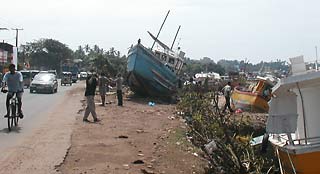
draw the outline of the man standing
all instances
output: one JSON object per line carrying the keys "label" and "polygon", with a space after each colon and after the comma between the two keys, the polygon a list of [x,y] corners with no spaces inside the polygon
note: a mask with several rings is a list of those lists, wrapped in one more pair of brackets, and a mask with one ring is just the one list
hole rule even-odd
{"label": "man standing", "polygon": [[232,90],[231,86],[231,82],[229,81],[226,86],[222,89],[222,91],[225,97],[226,102],[224,106],[223,112],[224,114],[228,106],[230,112],[233,112],[232,107],[231,109],[230,102],[231,90]]}
{"label": "man standing", "polygon": [[6,73],[3,78],[3,82],[4,84],[2,89],[2,91],[5,86],[8,86],[8,92],[6,100],[6,104],[7,114],[4,116],[6,117],[10,114],[9,105],[10,100],[13,96],[15,93],[18,100],[18,107],[19,117],[22,118],[23,118],[22,107],[22,103],[23,85],[23,77],[21,73],[15,71],[15,66],[14,64],[10,64],[9,67],[9,72]]}
{"label": "man standing", "polygon": [[89,120],[87,119],[90,113],[91,113],[94,119],[94,122],[96,122],[100,121],[97,117],[95,110],[95,104],[94,99],[96,87],[98,82],[97,81],[96,74],[91,74],[93,75],[89,75],[86,80],[86,85],[85,94],[87,102],[87,106],[84,114],[83,121],[85,122],[89,122]]}
{"label": "man standing", "polygon": [[101,98],[102,104],[99,105],[101,106],[105,106],[105,97],[107,90],[107,85],[106,87],[108,79],[107,78],[105,75],[105,73],[101,73],[99,80],[99,91]]}
{"label": "man standing", "polygon": [[123,106],[122,92],[122,88],[123,78],[122,79],[121,74],[118,74],[118,78],[116,80],[117,96],[118,102],[118,106]]}

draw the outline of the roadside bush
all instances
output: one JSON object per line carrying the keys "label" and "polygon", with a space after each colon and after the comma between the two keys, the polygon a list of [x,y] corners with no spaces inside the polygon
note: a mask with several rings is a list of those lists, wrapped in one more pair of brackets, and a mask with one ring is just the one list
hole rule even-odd
{"label": "roadside bush", "polygon": [[273,154],[265,155],[261,154],[259,146],[254,147],[250,145],[250,141],[253,135],[256,136],[256,132],[264,132],[264,127],[257,128],[249,118],[244,115],[227,115],[221,113],[218,105],[219,101],[218,93],[214,92],[206,93],[188,91],[182,93],[180,101],[177,106],[178,112],[186,121],[188,123],[189,127],[188,135],[194,145],[200,147],[204,153],[206,158],[209,162],[209,166],[208,173],[216,174],[220,174],[224,173],[229,174],[246,174],[253,173],[257,174],[268,173],[275,173],[277,168],[275,158]]}

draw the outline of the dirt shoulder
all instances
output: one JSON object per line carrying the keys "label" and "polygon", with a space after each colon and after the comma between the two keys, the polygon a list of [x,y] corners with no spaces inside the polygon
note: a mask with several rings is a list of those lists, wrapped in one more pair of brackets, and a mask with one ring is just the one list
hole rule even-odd
{"label": "dirt shoulder", "polygon": [[[114,95],[107,96],[107,101],[113,101],[113,104],[108,104],[104,107],[96,105],[96,109],[98,116],[102,121],[98,123],[86,123],[82,122],[82,118],[83,112],[77,115],[73,130],[71,141],[71,146],[64,162],[61,166],[55,170],[65,174],[73,173],[90,173],[101,174],[110,173],[115,174],[138,173],[167,173],[171,174],[184,173],[203,173],[203,169],[206,164],[206,162],[197,156],[197,149],[194,149],[185,138],[185,125],[182,120],[174,117],[175,106],[173,105],[156,103],[153,107],[148,105],[148,100],[144,99],[124,100],[124,107],[120,107],[115,104],[116,99]],[[98,94],[95,98],[99,102],[99,98]],[[83,111],[82,107],[79,111]]]}

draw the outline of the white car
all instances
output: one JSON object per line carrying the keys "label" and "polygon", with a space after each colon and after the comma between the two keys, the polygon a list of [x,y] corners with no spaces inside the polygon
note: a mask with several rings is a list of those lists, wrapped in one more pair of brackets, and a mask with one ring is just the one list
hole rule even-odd
{"label": "white car", "polygon": [[87,78],[88,74],[87,72],[80,72],[80,80],[83,80]]}
{"label": "white car", "polygon": [[35,76],[30,85],[30,93],[37,92],[41,92],[41,91],[45,92],[54,93],[58,91],[58,82],[55,75],[51,73],[40,73]]}

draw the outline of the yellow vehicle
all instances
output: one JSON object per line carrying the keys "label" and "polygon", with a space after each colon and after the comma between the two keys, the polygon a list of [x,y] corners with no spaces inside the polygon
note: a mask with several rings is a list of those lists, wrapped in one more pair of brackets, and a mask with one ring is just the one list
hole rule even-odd
{"label": "yellow vehicle", "polygon": [[64,85],[69,84],[71,87],[72,83],[72,73],[70,72],[62,72],[61,81],[61,86]]}

